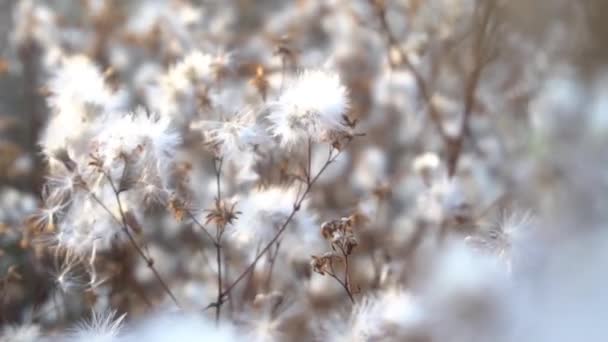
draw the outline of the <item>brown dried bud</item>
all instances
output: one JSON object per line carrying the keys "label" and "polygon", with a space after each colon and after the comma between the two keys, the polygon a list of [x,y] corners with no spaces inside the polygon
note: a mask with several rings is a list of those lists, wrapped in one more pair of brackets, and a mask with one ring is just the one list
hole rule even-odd
{"label": "brown dried bud", "polygon": [[310,263],[313,271],[321,275],[330,274],[334,274],[333,269],[334,269],[333,265],[334,261],[341,261],[341,257],[331,252],[327,252],[320,256],[316,256],[312,255],[311,258],[312,258]]}

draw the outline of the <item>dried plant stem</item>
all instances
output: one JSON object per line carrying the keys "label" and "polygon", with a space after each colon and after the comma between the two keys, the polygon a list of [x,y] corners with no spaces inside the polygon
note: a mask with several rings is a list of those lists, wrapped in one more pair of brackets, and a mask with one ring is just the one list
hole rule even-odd
{"label": "dried plant stem", "polygon": [[344,269],[344,273],[343,280],[336,275],[332,264],[331,267],[331,271],[327,273],[339,283],[343,288],[347,294],[352,303],[354,304],[355,300],[352,292],[349,271],[349,262],[348,258],[349,256],[343,248],[339,247],[340,251],[341,251],[345,266]]}
{"label": "dried plant stem", "polygon": [[[208,237],[216,250],[216,262],[218,273],[217,281],[218,293],[218,302],[220,299],[222,294],[222,290],[223,284],[222,285],[221,253],[220,236],[216,233],[216,237],[213,237],[202,223],[189,211],[186,212],[191,219]],[[219,305],[208,305],[205,309],[216,307],[216,324],[219,324],[220,310]]]}
{"label": "dried plant stem", "polygon": [[[221,244],[221,240],[223,233],[225,227],[221,226],[218,224],[216,228],[216,238],[215,247],[216,251],[217,273],[217,289],[218,287],[217,301],[220,302],[222,298],[222,254],[221,252],[222,248]],[[214,165],[216,177],[216,201],[221,201],[221,175],[223,162],[223,158],[214,158]],[[216,325],[219,325],[221,312],[221,305],[216,306],[216,318],[215,316]]]}
{"label": "dried plant stem", "polygon": [[307,162],[306,179],[306,183],[309,184],[310,182],[310,178],[312,173],[311,168],[312,170],[312,143],[311,138],[308,139],[307,152]]}
{"label": "dried plant stem", "polygon": [[129,229],[127,222],[125,213],[123,209],[122,202],[120,199],[120,193],[109,176],[110,175],[104,173],[110,184],[114,193],[119,209],[119,213],[122,218],[119,220],[99,198],[91,191],[87,189],[89,193],[96,202],[116,221],[122,226],[122,229],[128,238],[131,244],[139,255],[144,261],[146,265],[152,272],[163,289],[177,306],[181,308],[179,302],[166,283],[154,266],[154,262],[152,258],[146,255],[146,254],[138,244]]}
{"label": "dried plant stem", "polygon": [[[221,248],[220,243],[216,244],[216,259],[218,271],[217,274],[217,280],[218,294],[217,298],[218,302],[220,301],[222,297],[222,273],[221,252]],[[216,325],[219,325],[221,310],[221,305],[216,306]]]}
{"label": "dried plant stem", "polygon": [[217,243],[214,237],[196,217],[192,212],[188,211],[187,212],[187,213],[190,218],[195,224],[195,225],[199,227],[211,241],[214,245],[217,244]]}
{"label": "dried plant stem", "polygon": [[347,278],[343,281],[337,276],[332,272],[327,272],[328,276],[329,275],[337,281],[343,288],[347,294],[352,304],[356,303],[356,302],[347,282]]}
{"label": "dried plant stem", "polygon": [[306,197],[311,190],[314,184],[331,163],[333,163],[340,155],[342,150],[339,150],[334,156],[334,148],[330,146],[328,157],[326,161],[319,171],[307,183],[304,192],[296,199],[291,212],[288,216],[275,235],[256,256],[252,262],[246,268],[230,285],[226,287],[219,297],[217,302],[209,304],[205,309],[212,307],[218,307],[222,305],[225,299],[230,293],[233,288],[252,271],[257,263],[272,247],[279,239],[284,231],[285,231],[296,214],[300,209],[303,202]]}
{"label": "dried plant stem", "polygon": [[345,252],[344,256],[345,262],[344,281],[345,289],[347,292],[352,302],[354,302],[354,299],[352,294],[350,277],[349,268],[349,263],[348,256]]}

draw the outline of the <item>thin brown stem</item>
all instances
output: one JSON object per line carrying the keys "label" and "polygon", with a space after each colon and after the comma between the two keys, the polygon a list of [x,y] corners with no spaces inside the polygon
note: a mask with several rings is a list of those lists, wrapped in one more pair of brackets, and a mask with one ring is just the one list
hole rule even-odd
{"label": "thin brown stem", "polygon": [[218,243],[217,242],[215,239],[211,234],[200,221],[196,218],[194,214],[192,214],[188,209],[187,213],[190,218],[195,224],[197,226],[202,230],[211,241],[214,245]]}
{"label": "thin brown stem", "polygon": [[345,264],[344,279],[345,287],[350,294],[351,291],[350,279],[349,270],[349,264],[348,255],[344,254]]}
{"label": "thin brown stem", "polygon": [[[218,243],[216,246],[216,258],[218,271],[217,274],[217,284],[218,290],[217,301],[220,302],[222,294],[222,272],[221,251],[221,247]],[[219,325],[221,310],[221,305],[218,305],[216,309],[216,325]]]}
{"label": "thin brown stem", "polygon": [[306,182],[307,184],[310,183],[312,164],[312,143],[311,138],[308,139],[307,158],[307,165],[306,178]]}
{"label": "thin brown stem", "polygon": [[[217,302],[220,303],[222,296],[222,282],[223,278],[222,275],[222,254],[221,252],[222,248],[221,244],[221,240],[225,226],[218,224],[216,226],[216,238],[214,243],[216,250],[217,276],[217,285],[218,289],[217,296]],[[216,201],[219,203],[221,200],[222,195],[221,190],[221,175],[223,162],[223,158],[219,157],[214,159],[214,165],[216,177]],[[219,325],[220,321],[221,311],[221,305],[216,306],[216,318],[215,316],[216,325]]]}
{"label": "thin brown stem", "polygon": [[327,272],[327,273],[341,285],[350,299],[351,303],[355,304],[355,300],[349,285],[348,274],[348,257],[347,255],[343,255],[345,260],[345,271],[344,280],[341,279],[336,275],[332,264],[331,269],[331,271]]}
{"label": "thin brown stem", "polygon": [[[152,272],[161,286],[164,290],[178,307],[181,307],[176,297],[172,292],[167,284],[154,266],[154,262],[152,258],[146,255],[133,236],[130,231],[127,222],[126,215],[123,209],[122,202],[120,198],[120,193],[114,184],[111,178],[108,174],[104,173],[110,184],[114,193],[117,204],[119,208],[119,213],[121,217],[122,230],[127,236],[131,244],[139,255],[145,261],[146,265]],[[102,207],[115,218],[115,217],[104,204]],[[100,204],[101,202],[95,195],[94,198],[96,198]]]}

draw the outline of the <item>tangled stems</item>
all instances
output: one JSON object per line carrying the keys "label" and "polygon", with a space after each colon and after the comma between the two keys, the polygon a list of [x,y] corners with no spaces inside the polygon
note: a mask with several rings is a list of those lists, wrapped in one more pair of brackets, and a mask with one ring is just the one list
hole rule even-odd
{"label": "tangled stems", "polygon": [[[300,209],[303,202],[315,183],[324,171],[339,157],[343,150],[342,148],[338,150],[330,145],[329,150],[328,157],[324,164],[316,174],[311,178],[310,173],[306,175],[306,186],[302,194],[297,197],[294,203],[292,210],[284,222],[280,227],[274,236],[258,253],[254,259],[236,279],[220,293],[217,301],[206,306],[204,310],[214,307],[219,309],[234,288],[252,271],[259,260],[276,244],[295,216]],[[308,160],[312,157],[311,152],[308,153]],[[313,150],[309,146],[309,151]],[[312,164],[308,161],[306,162]]]}

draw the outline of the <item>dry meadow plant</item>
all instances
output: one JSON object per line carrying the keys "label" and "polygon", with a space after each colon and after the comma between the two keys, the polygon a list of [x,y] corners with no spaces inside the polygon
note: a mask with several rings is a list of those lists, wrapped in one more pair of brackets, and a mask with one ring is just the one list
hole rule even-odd
{"label": "dry meadow plant", "polygon": [[268,0],[251,1],[153,0],[13,0],[0,3],[0,342],[57,341],[327,341],[506,342],[605,341],[607,244],[608,200],[608,116],[604,5],[602,0],[575,1],[475,0]]}

